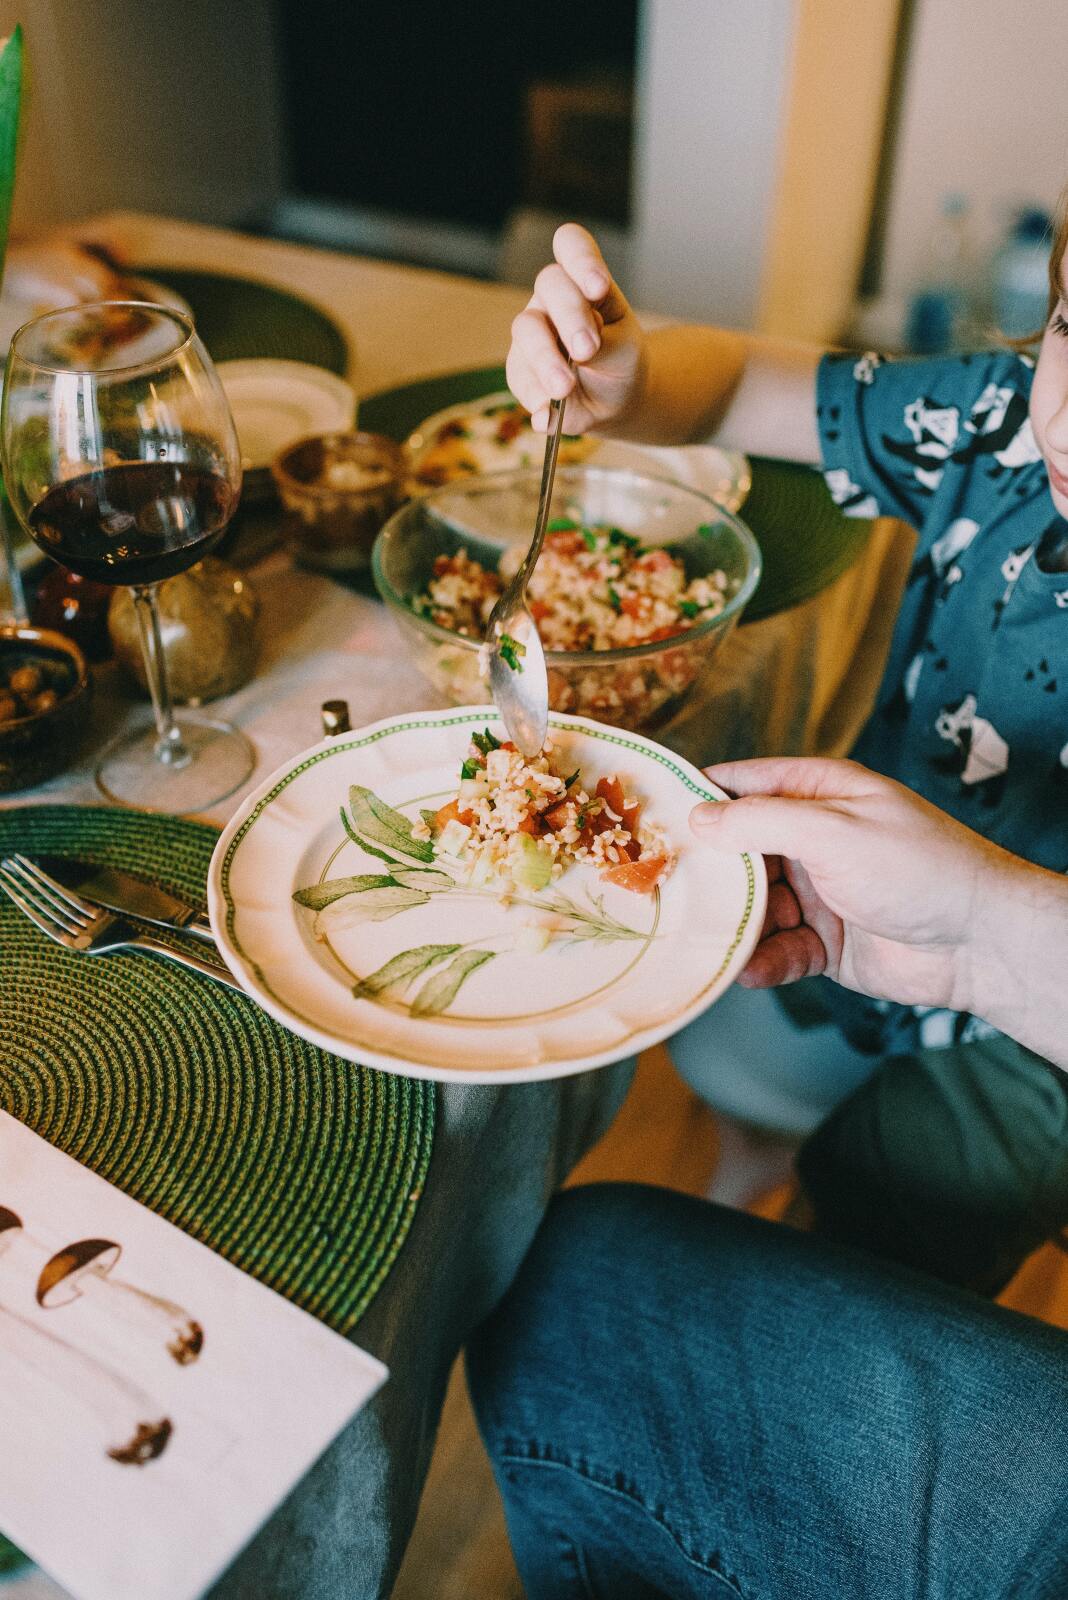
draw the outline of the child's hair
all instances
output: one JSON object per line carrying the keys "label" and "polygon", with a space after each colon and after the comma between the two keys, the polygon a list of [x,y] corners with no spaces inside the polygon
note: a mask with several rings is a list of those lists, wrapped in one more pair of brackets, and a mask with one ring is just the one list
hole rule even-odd
{"label": "child's hair", "polygon": [[1062,270],[1065,264],[1065,256],[1068,249],[1068,189],[1062,196],[1058,209],[1054,226],[1054,233],[1049,262],[1049,273],[1050,289],[1047,313],[1047,323],[1052,316],[1056,305],[1064,293]]}

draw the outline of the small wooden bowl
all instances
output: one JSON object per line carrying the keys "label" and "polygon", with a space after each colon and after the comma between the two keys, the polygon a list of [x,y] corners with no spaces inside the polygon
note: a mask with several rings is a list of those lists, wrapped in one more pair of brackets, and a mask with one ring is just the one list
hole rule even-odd
{"label": "small wooden bowl", "polygon": [[[58,774],[75,760],[86,728],[91,696],[91,680],[85,655],[72,640],[57,632],[42,628],[0,625],[0,667],[5,669],[15,664],[41,666],[59,698],[50,708],[0,722],[0,794],[30,788]],[[7,682],[6,669],[0,677]]]}

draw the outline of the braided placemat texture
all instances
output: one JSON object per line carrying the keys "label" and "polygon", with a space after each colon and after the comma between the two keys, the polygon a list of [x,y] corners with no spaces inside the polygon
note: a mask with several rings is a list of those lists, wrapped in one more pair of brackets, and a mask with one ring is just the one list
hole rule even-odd
{"label": "braided placemat texture", "polygon": [[[434,1121],[434,1084],[356,1066],[318,1050],[276,1024],[252,1002],[209,980],[154,957],[130,952],[94,957],[69,952],[48,940],[0,893],[0,1106],[57,1147],[345,1336],[349,1334],[381,1285],[409,1229],[429,1165]],[[178,894],[202,903],[215,830],[192,822],[112,809],[37,806],[0,811],[0,855],[64,856],[132,871]]]}
{"label": "braided placemat texture", "polygon": [[294,294],[262,282],[226,274],[183,268],[149,266],[137,269],[139,275],[170,288],[188,302],[201,338],[214,362],[256,358],[289,359],[317,365],[344,377],[349,360],[345,336],[325,312]]}
{"label": "braided placemat texture", "polygon": [[[764,560],[761,580],[739,623],[743,626],[789,609],[821,592],[856,561],[871,537],[872,521],[845,517],[832,501],[821,474],[808,467],[766,458],[751,458],[752,486],[739,514],[756,538]],[[361,427],[404,441],[426,418],[447,407],[472,401],[507,388],[504,367],[487,367],[426,378],[360,400]]]}

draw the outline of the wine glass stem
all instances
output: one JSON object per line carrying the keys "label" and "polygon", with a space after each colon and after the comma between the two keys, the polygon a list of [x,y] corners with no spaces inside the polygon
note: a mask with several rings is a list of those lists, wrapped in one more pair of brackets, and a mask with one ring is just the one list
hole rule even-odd
{"label": "wine glass stem", "polygon": [[158,736],[155,748],[157,759],[164,764],[173,767],[185,766],[191,759],[174,718],[162,641],[158,602],[158,585],[153,584],[131,588],[141,639],[142,649]]}

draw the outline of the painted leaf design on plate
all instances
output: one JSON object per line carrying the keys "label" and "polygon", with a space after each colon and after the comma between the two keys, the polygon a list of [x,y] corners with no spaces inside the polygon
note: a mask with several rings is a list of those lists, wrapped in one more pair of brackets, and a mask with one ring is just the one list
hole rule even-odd
{"label": "painted leaf design on plate", "polygon": [[398,883],[432,893],[456,888],[456,880],[448,873],[435,868],[396,866],[391,875]]}
{"label": "painted leaf design on plate", "polygon": [[392,886],[397,881],[391,875],[377,874],[361,874],[353,876],[328,880],[322,883],[295,891],[293,898],[297,903],[317,912],[346,895]]}
{"label": "painted leaf design on plate", "polygon": [[398,995],[428,968],[453,955],[462,947],[455,944],[428,944],[403,951],[354,986],[353,993],[356,998],[367,998],[391,994]]}
{"label": "painted leaf design on plate", "polygon": [[410,861],[432,864],[435,854],[431,841],[413,839],[411,821],[389,806],[370,790],[354,784],[349,791],[349,802],[353,827],[360,843],[374,854],[386,859],[405,858]]}
{"label": "painted leaf design on plate", "polygon": [[452,1003],[464,982],[476,970],[494,957],[497,952],[468,949],[459,953],[439,972],[433,975],[418,992],[410,1008],[412,1016],[422,1017],[440,1014]]}
{"label": "painted leaf design on plate", "polygon": [[349,927],[365,922],[377,922],[384,921],[402,912],[427,903],[430,896],[424,892],[395,883],[388,884],[348,896],[332,918],[332,925],[339,928]]}

